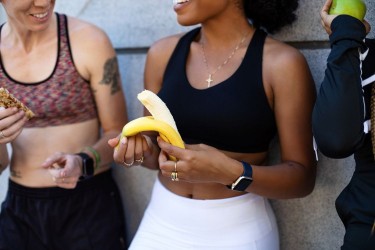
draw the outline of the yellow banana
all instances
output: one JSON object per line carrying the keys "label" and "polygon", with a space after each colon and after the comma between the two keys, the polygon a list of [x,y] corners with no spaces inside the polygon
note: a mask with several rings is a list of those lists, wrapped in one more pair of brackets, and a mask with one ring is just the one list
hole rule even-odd
{"label": "yellow banana", "polygon": [[144,90],[137,95],[138,100],[143,104],[153,117],[155,120],[159,120],[164,122],[168,124],[172,127],[178,132],[178,130],[175,122],[173,117],[165,103],[154,93],[153,92],[148,90]]}
{"label": "yellow banana", "polygon": [[127,137],[135,135],[141,132],[148,131],[154,131],[158,132],[163,139],[167,142],[177,147],[184,148],[184,144],[179,133],[173,128],[168,124],[163,121],[157,120],[150,116],[141,117],[134,120],[126,124],[123,129],[122,135]]}
{"label": "yellow banana", "polygon": [[[165,103],[154,93],[148,90],[145,90],[139,93],[137,97],[139,100],[151,114],[151,116],[140,117],[129,122],[124,126],[122,132],[122,136],[126,137],[135,135],[138,133],[146,131],[154,131],[158,132],[162,139],[177,147],[184,148],[184,143],[177,129],[177,127],[172,115],[169,110]],[[174,156],[169,156],[171,160],[177,160]]]}

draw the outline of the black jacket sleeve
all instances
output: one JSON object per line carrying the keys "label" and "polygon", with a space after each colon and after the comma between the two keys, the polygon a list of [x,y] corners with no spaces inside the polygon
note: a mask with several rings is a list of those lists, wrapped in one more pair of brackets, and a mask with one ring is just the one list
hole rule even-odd
{"label": "black jacket sleeve", "polygon": [[327,65],[324,78],[320,88],[315,106],[313,112],[313,128],[314,136],[320,151],[328,157],[335,158],[342,158],[347,157],[354,153],[363,143],[365,136],[363,125],[365,114],[361,75],[360,49],[364,48],[364,41],[366,34],[365,26],[358,20],[349,16],[341,15],[334,19],[331,25],[332,34],[330,35],[331,51],[327,60]]}

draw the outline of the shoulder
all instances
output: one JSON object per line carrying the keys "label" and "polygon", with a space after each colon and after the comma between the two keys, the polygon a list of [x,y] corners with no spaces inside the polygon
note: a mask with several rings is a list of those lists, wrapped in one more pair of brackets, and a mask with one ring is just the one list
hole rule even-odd
{"label": "shoulder", "polygon": [[89,46],[91,45],[96,47],[99,45],[108,46],[112,47],[111,43],[108,36],[105,31],[100,28],[94,24],[84,20],[69,16],[67,16],[68,22],[69,37],[74,45],[81,44],[85,46]]}
{"label": "shoulder", "polygon": [[266,74],[265,75],[269,77],[270,82],[280,82],[281,75],[285,79],[294,79],[299,76],[310,74],[308,65],[305,56],[296,48],[284,42],[279,41],[270,37],[268,37],[265,44],[264,49],[263,64],[263,68]]}
{"label": "shoulder", "polygon": [[177,44],[181,38],[185,33],[181,33],[169,36],[168,36],[158,40],[151,45],[148,52],[148,57],[153,58],[157,58],[161,59],[168,60],[173,52]]}
{"label": "shoulder", "polygon": [[[172,54],[175,49],[178,42],[183,35],[184,34],[178,34],[170,36],[161,39],[153,43],[150,47],[147,55],[144,74],[145,82],[145,86],[146,88],[155,90],[156,92],[160,89],[163,79],[164,74]],[[154,85],[156,86],[151,86],[150,84]]]}
{"label": "shoulder", "polygon": [[[296,48],[288,44],[268,37],[264,48],[263,67],[263,77],[265,86],[274,96],[279,95],[284,95],[289,97],[294,93],[308,93],[305,91],[313,92],[314,83],[310,69],[306,59],[302,53]],[[294,91],[290,91],[292,88]]]}
{"label": "shoulder", "polygon": [[68,16],[68,30],[71,50],[75,65],[80,74],[86,79],[94,79],[93,76],[102,75],[104,66],[113,62],[117,65],[117,57],[116,52],[108,36],[102,29],[95,25],[86,21],[73,17]]}
{"label": "shoulder", "polygon": [[264,49],[264,58],[269,64],[273,69],[281,69],[288,68],[291,66],[297,66],[300,62],[305,62],[305,58],[303,54],[299,50],[292,46],[284,42],[279,41],[270,37],[268,37],[265,44]]}

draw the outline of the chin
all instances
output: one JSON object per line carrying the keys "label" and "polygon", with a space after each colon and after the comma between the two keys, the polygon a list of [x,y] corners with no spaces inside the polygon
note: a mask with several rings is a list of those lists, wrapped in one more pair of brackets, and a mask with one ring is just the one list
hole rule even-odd
{"label": "chin", "polygon": [[182,18],[177,17],[177,22],[182,26],[191,26],[199,24],[200,22],[192,20],[189,20]]}

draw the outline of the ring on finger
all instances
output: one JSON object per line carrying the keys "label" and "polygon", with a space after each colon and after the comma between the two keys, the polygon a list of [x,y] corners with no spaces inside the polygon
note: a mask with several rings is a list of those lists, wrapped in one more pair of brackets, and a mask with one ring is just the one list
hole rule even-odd
{"label": "ring on finger", "polygon": [[177,160],[174,164],[174,172],[178,173],[177,172],[177,162],[178,162]]}
{"label": "ring on finger", "polygon": [[128,167],[132,166],[134,163],[134,161],[130,162],[132,163],[127,163],[124,161],[123,160],[123,164]]}
{"label": "ring on finger", "polygon": [[143,156],[139,159],[135,159],[135,162],[142,164],[144,160],[144,156]]}
{"label": "ring on finger", "polygon": [[1,139],[7,138],[6,137],[3,132],[3,131],[0,130],[0,133]]}
{"label": "ring on finger", "polygon": [[172,172],[171,175],[171,180],[174,181],[179,181],[178,174],[177,172]]}

